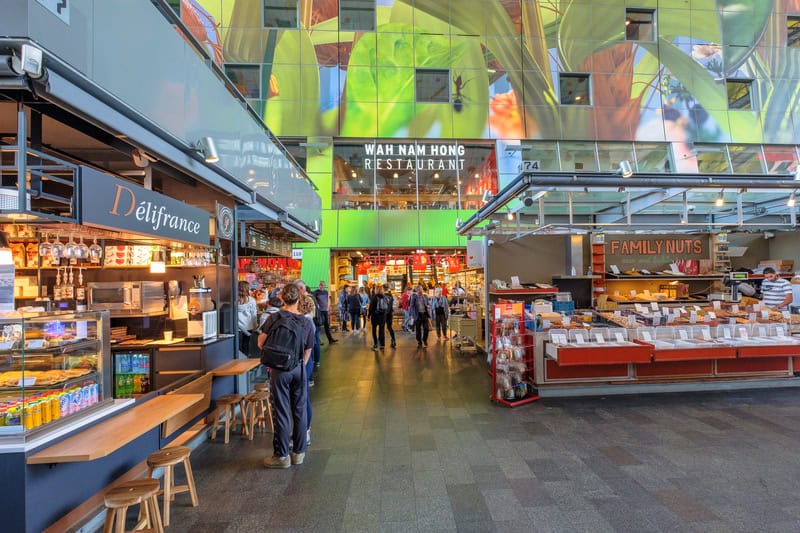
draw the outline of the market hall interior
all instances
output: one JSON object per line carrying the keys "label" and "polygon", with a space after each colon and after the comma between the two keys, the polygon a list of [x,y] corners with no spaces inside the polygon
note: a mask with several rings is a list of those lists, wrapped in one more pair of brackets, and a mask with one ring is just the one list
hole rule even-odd
{"label": "market hall interior", "polygon": [[489,402],[484,356],[452,349],[449,342],[432,339],[427,349],[418,350],[413,335],[398,331],[398,348],[373,352],[369,335],[336,333],[339,343],[324,346],[311,394],[314,410],[312,442],[303,465],[283,470],[264,470],[261,460],[271,452],[271,433],[258,432],[253,441],[236,435],[227,446],[220,439],[203,443],[191,454],[201,505],[196,509],[180,498],[173,506],[172,532],[239,531],[555,531],[797,531],[800,521],[800,468],[794,456],[800,418],[800,399],[794,389],[562,399],[548,398],[511,409]]}

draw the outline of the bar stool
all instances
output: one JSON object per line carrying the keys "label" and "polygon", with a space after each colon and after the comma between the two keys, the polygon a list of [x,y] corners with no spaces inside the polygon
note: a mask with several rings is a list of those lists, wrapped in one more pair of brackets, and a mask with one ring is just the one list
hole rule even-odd
{"label": "bar stool", "polygon": [[245,399],[246,417],[248,425],[249,440],[253,440],[256,425],[266,431],[268,423],[270,432],[274,432],[269,390],[257,390],[246,395]]}
{"label": "bar stool", "polygon": [[[164,467],[164,489],[157,492],[163,495],[163,525],[168,527],[170,518],[170,503],[176,494],[189,491],[193,508],[199,505],[189,457],[192,450],[185,446],[167,447],[151,454],[147,457],[148,477],[152,477],[153,471],[160,467]],[[175,485],[174,466],[183,462],[187,480],[187,485]]]}
{"label": "bar stool", "polygon": [[[241,424],[243,433],[247,435],[247,425],[244,417],[245,413],[244,396],[240,394],[230,394],[221,396],[216,400],[217,404],[211,438],[213,441],[216,437],[218,427],[225,427],[225,434],[224,443],[229,444],[230,427]],[[239,405],[240,411],[240,418],[235,415],[237,405]],[[224,415],[224,423],[219,419]]]}
{"label": "bar stool", "polygon": [[[164,533],[156,495],[159,491],[159,481],[152,479],[140,479],[122,483],[108,491],[104,496],[104,501],[107,512],[103,529],[103,533],[125,533],[126,514],[129,507],[135,505],[140,505],[139,519],[133,530],[154,533]],[[143,527],[147,529],[139,529]]]}

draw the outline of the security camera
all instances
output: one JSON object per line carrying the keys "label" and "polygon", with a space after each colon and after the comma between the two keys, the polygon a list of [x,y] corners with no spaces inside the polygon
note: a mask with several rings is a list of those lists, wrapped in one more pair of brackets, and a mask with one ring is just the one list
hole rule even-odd
{"label": "security camera", "polygon": [[525,207],[530,207],[534,205],[534,200],[532,197],[528,196],[523,199],[523,203]]}
{"label": "security camera", "polygon": [[490,246],[492,246],[495,242],[494,240],[490,239],[487,241],[487,245]]}

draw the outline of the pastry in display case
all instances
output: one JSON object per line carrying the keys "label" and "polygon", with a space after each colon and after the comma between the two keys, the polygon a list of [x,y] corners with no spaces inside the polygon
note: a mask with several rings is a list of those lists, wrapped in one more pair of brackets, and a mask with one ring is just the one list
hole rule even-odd
{"label": "pastry in display case", "polygon": [[52,312],[0,317],[0,435],[25,433],[67,418],[72,418],[94,406],[105,402],[107,393],[109,346],[108,338],[109,320],[107,311],[83,312]]}

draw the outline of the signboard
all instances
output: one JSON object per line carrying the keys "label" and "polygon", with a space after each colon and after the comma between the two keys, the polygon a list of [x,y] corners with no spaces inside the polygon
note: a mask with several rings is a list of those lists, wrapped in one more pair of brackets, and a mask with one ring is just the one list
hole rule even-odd
{"label": "signboard", "polygon": [[669,269],[671,263],[681,260],[685,261],[692,260],[706,259],[710,258],[709,239],[708,235],[654,235],[650,236],[634,235],[605,236],[606,264],[617,265],[620,271],[647,269],[654,272]]}
{"label": "signboard", "polygon": [[412,270],[415,272],[425,272],[430,264],[430,256],[426,253],[422,252],[413,254],[412,259]]}
{"label": "signboard", "polygon": [[234,227],[234,220],[232,208],[216,202],[216,234],[220,239],[231,240],[233,239]]}
{"label": "signboard", "polygon": [[72,0],[38,0],[36,1],[68,25],[70,24],[70,9]]}
{"label": "signboard", "polygon": [[519,164],[518,169],[519,172],[538,171],[541,169],[541,160],[524,160]]}
{"label": "signboard", "polygon": [[207,246],[209,242],[210,234],[209,213],[204,210],[133,184],[88,167],[81,166],[80,200],[81,206],[81,223],[117,230],[122,230]]}
{"label": "signboard", "polygon": [[303,249],[292,249],[291,254],[292,259],[298,260],[302,260],[303,258]]}

